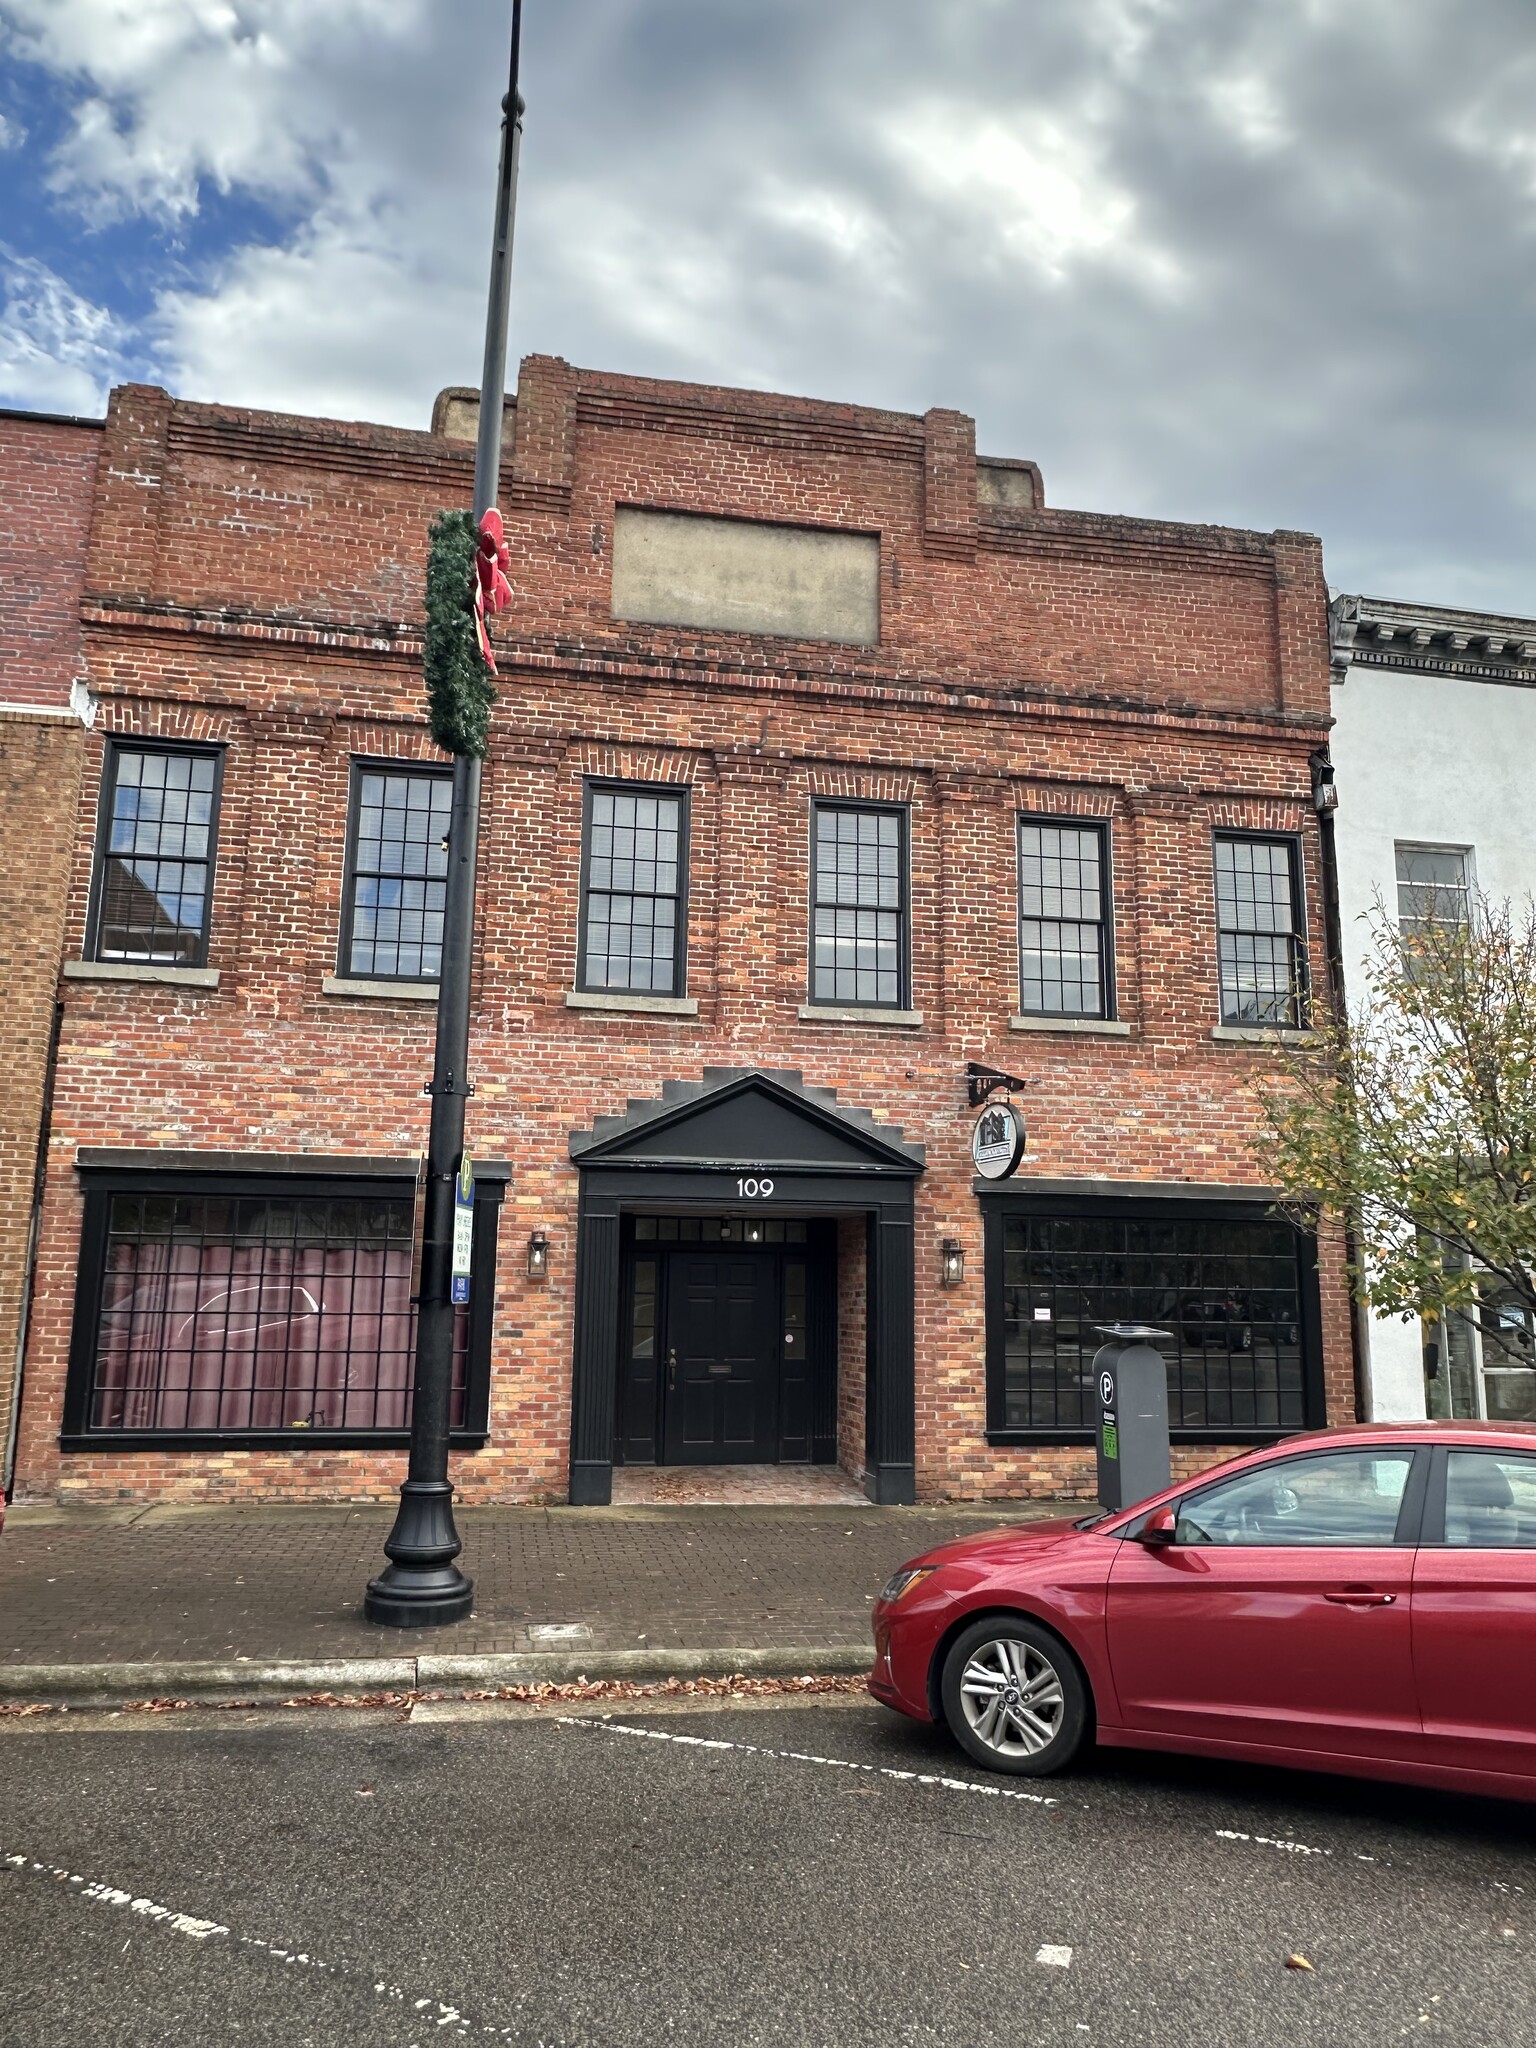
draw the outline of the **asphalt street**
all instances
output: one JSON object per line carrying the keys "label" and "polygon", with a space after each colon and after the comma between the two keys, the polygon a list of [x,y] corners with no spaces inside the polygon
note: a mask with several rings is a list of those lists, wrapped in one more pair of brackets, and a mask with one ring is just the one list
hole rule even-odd
{"label": "asphalt street", "polygon": [[474,2037],[549,2048],[770,2044],[1080,2044],[1103,2048],[1263,2048],[1263,2044],[1526,2043],[1536,2037],[1536,1809],[1153,1757],[1099,1756],[1070,1777],[1041,1785],[977,1772],[945,1740],[862,1703],[535,1719],[443,1704],[404,1720],[358,1710],[0,1724],[0,2041],[8,2048],[163,2048],[169,2043],[391,2048]]}

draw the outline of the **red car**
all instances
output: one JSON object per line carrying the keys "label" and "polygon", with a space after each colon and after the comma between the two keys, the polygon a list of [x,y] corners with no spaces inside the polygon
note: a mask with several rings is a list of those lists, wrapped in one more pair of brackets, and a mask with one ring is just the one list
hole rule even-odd
{"label": "red car", "polygon": [[1011,1526],[932,1549],[894,1574],[873,1610],[876,1656],[868,1687],[880,1702],[919,1720],[945,1724],[978,1764],[1038,1776],[1062,1769],[1086,1742],[1211,1755],[1536,1800],[1536,1424],[1426,1424],[1338,1428],[1246,1454],[1121,1513]]}

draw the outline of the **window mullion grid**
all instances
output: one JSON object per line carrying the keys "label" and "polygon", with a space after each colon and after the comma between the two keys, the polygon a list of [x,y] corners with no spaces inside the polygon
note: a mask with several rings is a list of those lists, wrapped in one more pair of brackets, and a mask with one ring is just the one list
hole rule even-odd
{"label": "window mullion grid", "polygon": [[[636,786],[593,787],[589,790],[583,861],[581,920],[581,985],[585,990],[681,994],[686,844],[684,795]],[[669,870],[672,888],[660,886]],[[637,934],[643,937],[643,951],[636,952]],[[667,935],[665,948],[658,944],[658,933]]]}
{"label": "window mullion grid", "polygon": [[812,872],[811,994],[813,1001],[853,1007],[898,1008],[906,1002],[908,892],[904,813],[900,809],[818,803],[813,807]]}

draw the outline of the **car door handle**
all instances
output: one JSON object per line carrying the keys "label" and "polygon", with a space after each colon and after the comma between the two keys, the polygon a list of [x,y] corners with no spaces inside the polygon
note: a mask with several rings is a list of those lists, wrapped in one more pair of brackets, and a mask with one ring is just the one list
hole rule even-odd
{"label": "car door handle", "polygon": [[1397,1596],[1390,1592],[1357,1590],[1324,1593],[1324,1598],[1331,1603],[1348,1606],[1369,1607],[1384,1606],[1394,1604]]}

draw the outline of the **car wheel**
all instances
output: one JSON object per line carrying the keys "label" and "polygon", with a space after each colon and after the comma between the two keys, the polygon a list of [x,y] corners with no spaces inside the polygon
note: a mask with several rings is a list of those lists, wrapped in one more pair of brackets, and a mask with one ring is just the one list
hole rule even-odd
{"label": "car wheel", "polygon": [[941,1679],[941,1698],[948,1726],[962,1748],[978,1763],[995,1770],[1022,1775],[1046,1775],[1063,1769],[1082,1746],[1088,1719],[1088,1691],[1073,1658],[1051,1633],[1022,1616],[989,1616],[963,1630],[948,1652]]}

